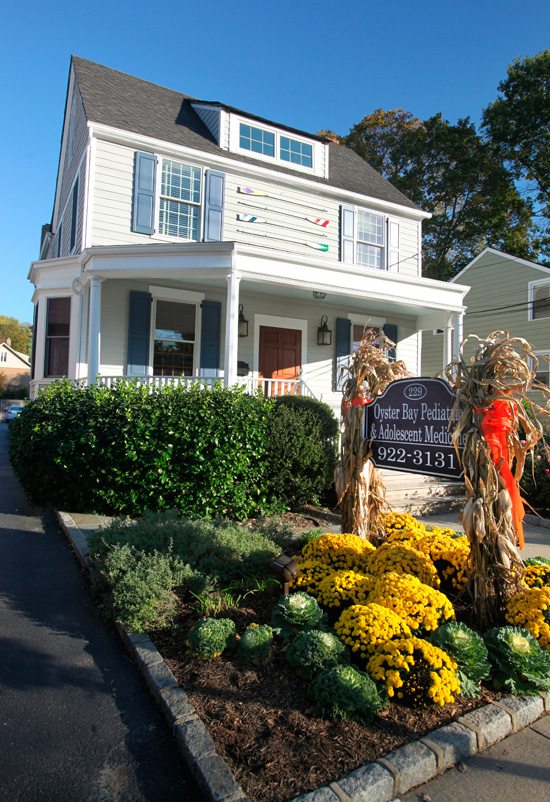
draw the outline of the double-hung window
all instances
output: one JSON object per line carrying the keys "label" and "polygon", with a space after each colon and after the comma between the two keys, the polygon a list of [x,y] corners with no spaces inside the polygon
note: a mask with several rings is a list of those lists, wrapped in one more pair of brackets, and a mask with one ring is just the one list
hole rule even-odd
{"label": "double-hung window", "polygon": [[385,221],[383,216],[359,209],[356,216],[356,248],[355,259],[356,263],[379,269],[385,269],[385,243],[384,239]]}
{"label": "double-hung window", "polygon": [[197,241],[199,237],[199,229],[201,194],[201,170],[196,167],[165,159],[162,163],[159,214],[159,230],[161,234]]}
{"label": "double-hung window", "polygon": [[70,332],[70,317],[71,301],[69,297],[47,299],[46,319],[45,364],[44,377],[60,377],[68,375],[69,340]]}
{"label": "double-hung window", "polygon": [[154,334],[153,363],[153,375],[158,376],[188,376],[193,375],[195,343],[196,317],[196,305],[157,299]]}

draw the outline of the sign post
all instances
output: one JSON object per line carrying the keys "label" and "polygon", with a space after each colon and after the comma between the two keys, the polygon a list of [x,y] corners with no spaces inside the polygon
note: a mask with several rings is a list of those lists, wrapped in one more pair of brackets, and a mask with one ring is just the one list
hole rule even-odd
{"label": "sign post", "polygon": [[449,385],[441,379],[419,378],[415,379],[399,379],[390,383],[382,395],[376,398],[367,408],[364,431],[365,439],[370,440],[371,458],[376,467],[457,479],[461,478],[463,472],[452,442],[452,413],[455,397]]}

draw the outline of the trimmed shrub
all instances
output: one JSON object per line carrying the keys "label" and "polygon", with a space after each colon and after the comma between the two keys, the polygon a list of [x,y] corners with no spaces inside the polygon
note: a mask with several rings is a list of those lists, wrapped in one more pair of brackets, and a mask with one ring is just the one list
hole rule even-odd
{"label": "trimmed shrub", "polygon": [[55,382],[40,393],[11,427],[10,460],[29,498],[37,504],[50,502],[61,508],[97,513],[139,515],[148,510],[178,509],[191,518],[229,517],[236,520],[275,512],[290,504],[317,501],[329,485],[333,467],[333,442],[327,434],[326,409],[310,399],[296,399],[289,403],[246,394],[242,388],[225,389],[219,385],[207,390],[198,384],[151,389],[122,379],[112,388],[97,386],[79,390],[67,381]]}
{"label": "trimmed shrub", "polygon": [[198,385],[171,387],[154,390],[121,380],[113,389],[96,386],[84,390],[75,388],[68,382],[56,382],[41,393],[13,428],[10,451],[13,466],[29,497],[37,503],[51,501],[58,506],[73,510],[138,515],[148,509],[160,510],[177,507],[190,517],[228,516],[237,519],[273,511],[275,502],[265,494],[269,471],[264,449],[273,401],[248,395],[239,389],[226,390],[218,386],[207,390]]}
{"label": "trimmed shrub", "polygon": [[544,441],[536,445],[533,453],[527,455],[523,475],[521,479],[521,489],[522,493],[531,506],[538,512],[543,515],[550,515],[550,449]]}
{"label": "trimmed shrub", "polygon": [[267,452],[272,477],[270,486],[272,494],[289,508],[300,506],[306,503],[319,503],[328,499],[331,490],[337,451],[338,423],[329,406],[314,399],[298,396],[284,396],[277,399],[270,419]]}

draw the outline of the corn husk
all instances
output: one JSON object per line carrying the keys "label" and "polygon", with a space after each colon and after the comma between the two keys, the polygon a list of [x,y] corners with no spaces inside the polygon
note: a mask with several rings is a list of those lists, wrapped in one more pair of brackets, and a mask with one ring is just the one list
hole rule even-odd
{"label": "corn husk", "polygon": [[409,372],[402,361],[390,361],[389,352],[396,345],[384,335],[373,329],[365,329],[363,338],[349,365],[341,368],[342,402],[342,422],[340,455],[335,474],[336,489],[341,515],[342,532],[349,532],[377,543],[382,539],[384,514],[387,510],[384,484],[380,473],[370,459],[370,443],[363,440],[363,428],[366,406],[351,405],[352,400],[358,398],[373,399],[382,394],[391,381],[408,376]]}
{"label": "corn husk", "polygon": [[[513,426],[507,435],[509,461],[513,468],[514,479],[518,483],[523,473],[526,457],[543,435],[542,424],[534,412],[540,416],[549,414],[547,408],[533,403],[527,394],[533,389],[540,391],[548,401],[550,393],[547,387],[536,380],[538,360],[529,343],[525,339],[511,337],[507,331],[495,331],[485,339],[470,334],[462,343],[459,356],[452,361],[445,371],[447,379],[457,393],[453,413],[456,421],[452,441],[463,468],[467,500],[462,515],[464,531],[470,542],[472,567],[468,587],[477,624],[482,630],[501,623],[506,601],[519,590],[523,572],[523,567],[512,517],[512,502],[498,466],[494,464],[490,448],[481,429],[483,413],[496,399],[514,402]],[[473,355],[467,360],[464,352],[473,346]],[[462,437],[463,449],[457,447]]]}

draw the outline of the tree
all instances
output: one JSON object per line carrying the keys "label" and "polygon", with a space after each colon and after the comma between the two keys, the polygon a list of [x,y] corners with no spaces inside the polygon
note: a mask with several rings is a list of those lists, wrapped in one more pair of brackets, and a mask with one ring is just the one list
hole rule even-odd
{"label": "tree", "polygon": [[423,258],[425,276],[446,280],[455,275],[487,244],[524,258],[536,258],[536,246],[530,230],[531,220],[531,205],[521,197],[514,183],[513,177],[495,154],[492,146],[481,138],[469,118],[462,119],[453,125],[437,114],[423,122],[402,109],[386,111],[378,109],[351,130],[345,142],[423,209],[432,213],[432,218],[424,223]]}
{"label": "tree", "polygon": [[546,218],[550,217],[550,50],[545,50],[532,57],[521,60],[517,59],[508,67],[507,78],[499,84],[498,91],[502,94],[483,111],[482,124],[489,140],[495,147],[500,156],[509,164],[516,177],[526,179],[534,184],[535,200],[540,206]]}
{"label": "tree", "polygon": [[10,339],[12,347],[16,350],[27,355],[30,354],[32,339],[32,326],[28,323],[22,323],[15,318],[6,316],[0,315],[0,342]]}

